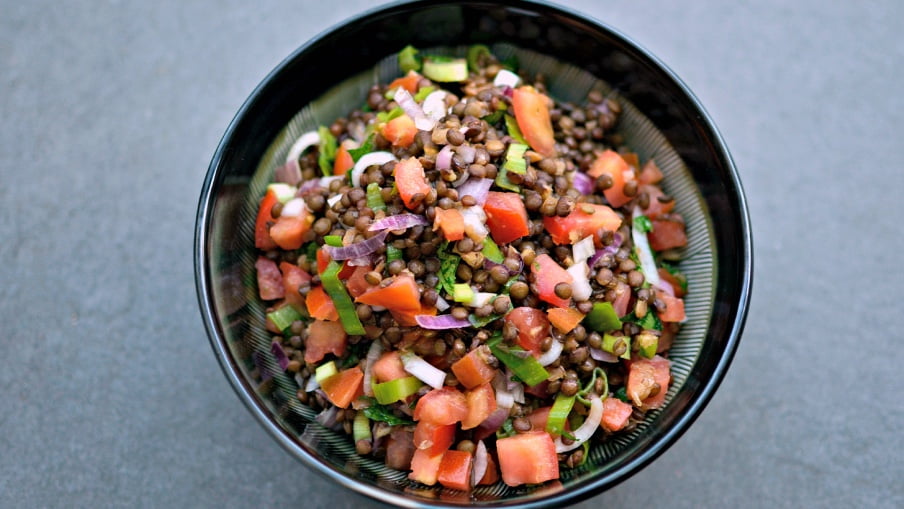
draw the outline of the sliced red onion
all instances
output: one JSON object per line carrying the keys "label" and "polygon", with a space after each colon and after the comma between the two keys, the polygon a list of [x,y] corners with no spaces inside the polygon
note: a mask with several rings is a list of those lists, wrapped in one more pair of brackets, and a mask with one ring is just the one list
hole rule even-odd
{"label": "sliced red onion", "polygon": [[319,189],[321,186],[319,179],[312,179],[304,182],[299,188],[296,194],[299,197],[303,197]]}
{"label": "sliced red onion", "polygon": [[268,366],[264,353],[260,351],[255,351],[252,356],[252,359],[255,365],[258,369],[262,381],[267,381],[273,377],[271,370]]}
{"label": "sliced red onion", "polygon": [[525,403],[525,399],[524,384],[522,383],[517,383],[511,392],[514,400],[516,403],[523,404]]}
{"label": "sliced red onion", "polygon": [[576,302],[588,300],[592,294],[592,289],[588,277],[589,267],[584,263],[576,263],[565,270],[572,276],[572,297]]}
{"label": "sliced red onion", "polygon": [[464,196],[468,195],[472,196],[476,201],[477,205],[482,207],[485,203],[488,196],[488,193],[494,181],[492,179],[480,178],[475,178],[471,177],[464,184],[457,188],[458,195],[460,201]]}
{"label": "sliced red onion", "polygon": [[370,255],[375,252],[382,246],[389,231],[385,230],[366,240],[342,247],[337,247],[325,245],[323,247],[333,260],[341,261],[358,258]]}
{"label": "sliced red onion", "polygon": [[521,82],[521,78],[516,74],[508,70],[504,69],[498,72],[493,81],[494,86],[499,87],[503,87],[516,88]]}
{"label": "sliced red onion", "polygon": [[393,98],[405,112],[406,114],[414,120],[416,127],[420,130],[428,131],[432,130],[435,125],[435,121],[431,118],[427,117],[422,108],[417,103],[408,91],[404,87],[399,87],[396,91]]}
{"label": "sliced red onion", "polygon": [[435,168],[440,171],[451,170],[451,163],[453,154],[452,145],[446,145],[438,152],[436,157],[435,164]]}
{"label": "sliced red onion", "polygon": [[573,245],[573,258],[575,264],[582,264],[594,256],[596,250],[594,244],[593,236],[588,236]]}
{"label": "sliced red onion", "polygon": [[324,410],[315,417],[315,421],[316,421],[324,427],[332,429],[337,426],[337,425],[341,427],[341,423],[337,421],[339,407],[331,406]]}
{"label": "sliced red onion", "polygon": [[289,361],[285,351],[282,346],[278,341],[273,341],[271,344],[271,351],[276,359],[278,364],[283,371],[286,371]]}
{"label": "sliced red onion", "polygon": [[498,408],[494,412],[481,423],[474,431],[474,439],[478,440],[482,440],[490,436],[498,430],[505,421],[509,414],[510,410],[505,408]]}
{"label": "sliced red onion", "polygon": [[349,259],[347,262],[349,266],[359,267],[363,267],[372,266],[374,261],[371,254],[367,256],[363,256],[358,258]]}
{"label": "sliced red onion", "polygon": [[441,90],[437,90],[427,95],[423,102],[422,108],[425,115],[433,120],[437,122],[447,115],[448,110],[446,106],[445,99],[448,92]]}
{"label": "sliced red onion", "polygon": [[461,145],[457,147],[456,152],[467,165],[473,163],[476,157],[476,149],[469,145]]}
{"label": "sliced red onion", "polygon": [[439,296],[438,295],[436,303],[436,307],[439,312],[443,312],[447,310],[451,307],[449,303],[443,298]]}
{"label": "sliced red onion", "polygon": [[287,155],[286,162],[297,160],[307,149],[320,143],[320,137],[317,131],[311,131],[301,135],[293,144],[290,148]]}
{"label": "sliced red onion", "polygon": [[513,93],[514,89],[513,87],[503,86],[502,89],[504,95],[509,98],[513,97]]}
{"label": "sliced red onion", "polygon": [[574,171],[572,183],[574,188],[584,195],[593,195],[594,185],[592,178],[580,171]]}
{"label": "sliced red onion", "polygon": [[381,341],[374,340],[371,345],[366,356],[363,383],[363,393],[368,396],[373,396],[372,384],[373,372],[373,365],[379,358],[383,350]]}
{"label": "sliced red onion", "polygon": [[317,378],[312,374],[308,379],[304,387],[304,392],[312,392],[320,388],[319,382],[315,379]]}
{"label": "sliced red onion", "polygon": [[381,166],[386,163],[392,161],[397,161],[397,159],[392,153],[384,151],[379,151],[375,152],[371,152],[362,156],[355,164],[352,170],[351,182],[353,186],[360,187],[360,177],[368,167],[375,165]]}
{"label": "sliced red onion", "polygon": [[483,478],[486,473],[488,465],[488,453],[483,441],[482,440],[478,440],[475,451],[471,475],[470,484],[472,487],[477,485]]}
{"label": "sliced red onion", "polygon": [[661,290],[668,295],[675,298],[675,291],[673,287],[669,282],[664,279],[660,278],[658,284],[654,286]]}
{"label": "sliced red onion", "polygon": [[588,266],[593,267],[600,258],[606,254],[615,255],[620,247],[623,241],[622,237],[619,233],[615,233],[613,243],[597,251],[588,261]]}
{"label": "sliced red onion", "polygon": [[397,215],[389,216],[376,221],[369,227],[369,231],[393,230],[403,230],[413,226],[422,225],[428,225],[427,219],[421,215],[411,214],[399,214]]}
{"label": "sliced red onion", "polygon": [[320,178],[319,181],[320,186],[324,188],[329,188],[331,183],[334,181],[343,181],[346,177],[342,175],[334,175],[332,176],[325,176]]}
{"label": "sliced red onion", "polygon": [[298,217],[302,215],[306,210],[306,204],[303,198],[293,198],[284,204],[282,211],[280,212],[280,216],[291,217]]}
{"label": "sliced red onion", "polygon": [[295,186],[301,181],[302,176],[299,164],[297,159],[292,159],[276,169],[274,175],[274,180],[277,182],[284,183]]}
{"label": "sliced red onion", "polygon": [[446,375],[443,371],[435,367],[420,357],[410,352],[408,353],[403,353],[401,357],[405,371],[414,376],[426,384],[438,390],[443,387]]}
{"label": "sliced red onion", "polygon": [[492,382],[492,384],[496,394],[497,407],[506,410],[511,409],[515,402],[514,399],[514,395],[508,389],[506,375],[502,372],[497,372],[497,373]]}
{"label": "sliced red onion", "polygon": [[610,353],[600,349],[590,347],[590,356],[595,360],[600,362],[613,363],[617,363],[619,358]]}
{"label": "sliced red onion", "polygon": [[567,445],[563,443],[561,436],[556,438],[555,443],[557,453],[567,452],[579,447],[585,442],[590,439],[600,424],[603,412],[603,404],[601,399],[596,395],[591,395],[590,400],[590,410],[581,426],[573,432],[574,441]]}
{"label": "sliced red onion", "polygon": [[550,349],[542,354],[537,360],[543,366],[547,366],[551,364],[557,360],[560,356],[563,350],[563,344],[559,341],[553,340]]}
{"label": "sliced red onion", "polygon": [[[657,286],[660,281],[657,268],[653,257],[653,253],[648,241],[647,234],[641,231],[637,227],[632,227],[632,238],[635,250],[641,263],[641,268],[646,282],[653,286]],[[632,215],[634,221],[643,214],[639,206],[635,206]]]}
{"label": "sliced red onion", "polygon": [[474,242],[481,242],[490,234],[486,226],[486,214],[482,207],[474,206],[462,208],[462,213],[466,233]]}
{"label": "sliced red onion", "polygon": [[469,172],[467,170],[463,171],[460,177],[452,183],[452,188],[457,188],[464,184],[466,182],[467,182],[470,176]]}
{"label": "sliced red onion", "polygon": [[456,318],[449,314],[434,316],[426,315],[416,315],[415,319],[419,326],[426,329],[437,330],[451,329],[468,327],[472,326],[468,320],[461,320]]}

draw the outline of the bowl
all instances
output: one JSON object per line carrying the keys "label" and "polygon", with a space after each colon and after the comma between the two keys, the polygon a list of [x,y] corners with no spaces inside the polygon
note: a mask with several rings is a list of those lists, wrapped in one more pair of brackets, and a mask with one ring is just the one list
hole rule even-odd
{"label": "bowl", "polygon": [[[393,4],[365,12],[317,36],[299,48],[265,77],[236,114],[214,155],[202,189],[197,215],[194,256],[198,300],[212,348],[225,374],[239,396],[261,425],[290,453],[308,467],[340,485],[383,502],[404,507],[479,505],[538,507],[573,503],[616,485],[651,462],[679,438],[698,417],[724,377],[739,342],[746,316],[752,279],[752,238],[745,200],[738,174],[723,140],[699,101],[671,70],[632,40],[600,21],[554,5],[509,0],[501,2],[469,1],[438,4],[425,1]],[[408,482],[407,475],[356,455],[351,440],[311,423],[315,413],[297,400],[295,381],[274,368],[269,336],[262,326],[264,309],[254,286],[253,230],[258,201],[278,162],[297,135],[360,104],[370,85],[399,75],[395,54],[409,43],[434,53],[459,54],[475,43],[486,44],[500,57],[517,57],[521,68],[545,73],[550,94],[559,99],[577,101],[594,87],[619,101],[624,111],[617,129],[643,159],[654,157],[666,176],[664,190],[677,198],[678,210],[687,220],[689,245],[680,264],[692,287],[686,302],[687,320],[671,351],[674,381],[663,408],[651,412],[631,433],[593,447],[585,465],[565,472],[558,482],[512,488],[500,483],[467,494]],[[268,373],[265,382],[252,375]],[[329,74],[310,70],[329,69]]]}

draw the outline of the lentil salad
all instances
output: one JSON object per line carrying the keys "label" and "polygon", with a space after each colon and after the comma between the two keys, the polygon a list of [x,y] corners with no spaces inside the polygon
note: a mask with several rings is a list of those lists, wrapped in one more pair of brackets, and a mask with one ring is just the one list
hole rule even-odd
{"label": "lentil salad", "polygon": [[299,138],[262,200],[255,235],[259,292],[272,305],[267,316],[277,360],[299,383],[298,399],[321,412],[319,423],[351,433],[359,453],[384,459],[389,467],[410,471],[412,480],[461,490],[500,479],[512,486],[558,478],[560,464],[569,469],[584,462],[589,442],[632,427],[646,411],[662,404],[670,379],[667,351],[683,317],[684,278],[666,263],[686,241],[682,217],[671,212],[675,202],[657,186],[662,177],[653,160],[641,163],[614,131],[621,110],[617,102],[592,91],[583,106],[555,102],[547,96],[542,77],[519,76],[478,46],[467,59],[418,58],[411,48],[399,54],[405,76],[370,90],[365,107]]}

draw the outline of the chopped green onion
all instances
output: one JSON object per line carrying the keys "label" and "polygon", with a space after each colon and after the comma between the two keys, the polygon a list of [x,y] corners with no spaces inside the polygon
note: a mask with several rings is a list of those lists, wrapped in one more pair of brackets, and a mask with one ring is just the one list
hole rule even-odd
{"label": "chopped green onion", "polygon": [[592,372],[592,378],[585,386],[585,387],[578,392],[579,400],[588,407],[591,402],[583,398],[594,389],[594,386],[598,377],[602,377],[603,381],[603,390],[601,395],[600,393],[600,398],[604,400],[607,398],[609,393],[608,388],[608,377],[605,371],[601,368],[597,367]]}
{"label": "chopped green onion", "polygon": [[511,418],[507,418],[503,423],[499,430],[496,431],[496,435],[497,439],[510,437],[517,433],[513,425],[513,421]]}
{"label": "chopped green onion", "polygon": [[646,233],[650,232],[654,229],[651,220],[645,215],[639,215],[633,219],[633,226],[641,232]]}
{"label": "chopped green onion", "polygon": [[432,86],[425,86],[427,87],[422,87],[418,89],[417,93],[413,96],[414,100],[419,103],[426,99],[429,94],[436,90],[436,87]]}
{"label": "chopped green onion", "polygon": [[321,126],[318,129],[318,134],[320,138],[318,163],[324,176],[332,176],[333,162],[335,159],[337,151],[337,142],[335,138],[327,127]]}
{"label": "chopped green onion", "polygon": [[508,147],[506,155],[506,159],[503,167],[509,171],[520,174],[526,173],[526,162],[524,158],[524,154],[529,148],[527,144],[517,143],[511,143]]}
{"label": "chopped green onion", "polygon": [[622,323],[610,302],[595,302],[591,311],[584,319],[584,323],[593,330],[599,332],[606,332],[612,330],[617,330],[622,328]]}
{"label": "chopped green onion", "polygon": [[497,244],[493,241],[491,237],[488,236],[483,239],[483,246],[482,253],[486,258],[495,263],[500,264],[504,262],[504,256]]}
{"label": "chopped green onion", "polygon": [[558,393],[549,413],[546,428],[547,432],[554,435],[562,435],[565,431],[565,422],[572,409],[576,399],[575,395],[569,396],[565,396],[562,392]]}
{"label": "chopped green onion", "polygon": [[441,264],[437,288],[441,289],[451,296],[454,292],[454,286],[456,279],[457,270],[461,259],[458,255],[448,252],[448,240],[441,245],[437,253],[438,258],[441,260]]}
{"label": "chopped green onion", "polygon": [[386,261],[391,262],[395,260],[399,260],[403,258],[403,251],[390,244],[388,244],[386,254]]}
{"label": "chopped green onion", "polygon": [[476,44],[469,47],[467,55],[467,63],[470,69],[480,69],[480,59],[485,56],[492,58],[492,54],[490,50],[486,45],[480,44]]}
{"label": "chopped green onion", "polygon": [[323,237],[325,244],[330,246],[337,247],[343,247],[342,237],[338,235],[327,235]]}
{"label": "chopped green onion", "polygon": [[353,423],[353,438],[355,442],[362,440],[368,440],[372,438],[370,423],[370,421],[364,411],[360,411],[356,413]]}
{"label": "chopped green onion", "polygon": [[495,179],[495,184],[499,187],[510,191],[517,192],[521,192],[520,186],[514,184],[509,181],[508,176],[508,171],[504,165],[498,169],[497,175]]}
{"label": "chopped green onion", "polygon": [[379,404],[389,404],[401,401],[414,394],[424,385],[417,377],[409,376],[382,383],[376,383],[372,385],[374,396]]}
{"label": "chopped green onion", "polygon": [[630,359],[631,348],[630,337],[626,336],[615,336],[607,334],[604,334],[603,341],[601,346],[603,350],[617,356],[616,347],[620,342],[624,342],[625,346],[625,349],[623,353],[618,356],[624,359]]}
{"label": "chopped green onion", "polygon": [[527,351],[519,347],[511,347],[502,344],[502,337],[501,333],[497,333],[489,340],[487,344],[490,348],[492,353],[504,364],[511,369],[513,373],[527,385],[532,386],[537,385],[548,378],[549,374],[545,368]]}
{"label": "chopped green onion", "polygon": [[[396,107],[391,110],[387,112],[379,112],[377,115],[377,123],[384,123],[388,122],[405,114],[404,110],[400,107]],[[394,97],[394,92],[392,94]]]}
{"label": "chopped green onion", "polygon": [[284,331],[289,328],[294,321],[302,319],[302,316],[293,306],[286,304],[274,310],[267,314],[267,318],[281,331]]}
{"label": "chopped green onion", "polygon": [[315,379],[318,383],[322,383],[326,379],[338,373],[336,365],[334,361],[330,361],[316,368],[315,373]]}
{"label": "chopped green onion", "polygon": [[344,329],[350,335],[362,335],[365,333],[363,325],[357,315],[356,308],[347,291],[343,283],[339,280],[338,276],[341,266],[333,260],[329,264],[325,270],[320,274],[323,287],[332,300],[335,306]]}
{"label": "chopped green onion", "polygon": [[626,393],[626,387],[622,386],[624,387],[620,387],[614,394],[614,397],[624,402],[629,403],[631,402],[629,398]]}
{"label": "chopped green onion", "polygon": [[461,82],[468,78],[468,69],[467,60],[460,58],[452,58],[430,57],[423,60],[422,74],[429,79],[439,82]]}
{"label": "chopped green onion", "polygon": [[382,210],[386,211],[386,206],[384,200],[383,200],[380,186],[375,181],[368,184],[366,191],[366,197],[367,207],[375,211]]}
{"label": "chopped green onion", "polygon": [[474,292],[472,288],[467,284],[454,284],[452,294],[453,300],[456,302],[469,302],[474,296]]}
{"label": "chopped green onion", "polygon": [[417,57],[418,50],[410,45],[408,45],[400,51],[398,55],[398,60],[399,66],[403,73],[407,73],[412,70],[417,71],[421,68],[421,63]]}
{"label": "chopped green onion", "polygon": [[513,116],[509,115],[505,115],[505,122],[508,133],[516,142],[526,145],[528,144],[521,132],[516,120]]}

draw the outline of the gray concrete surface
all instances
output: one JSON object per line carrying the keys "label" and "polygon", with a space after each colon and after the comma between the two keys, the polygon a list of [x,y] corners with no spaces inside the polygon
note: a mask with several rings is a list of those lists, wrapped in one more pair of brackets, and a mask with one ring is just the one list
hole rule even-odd
{"label": "gray concrete surface", "polygon": [[[261,430],[233,393],[212,356],[197,309],[191,259],[193,223],[201,182],[219,137],[244,98],[272,67],[310,36],[372,4],[364,1],[158,1],[1,1],[0,6],[0,321],[0,507],[363,507],[369,503],[322,480],[293,460]],[[893,0],[869,2],[709,2],[567,2],[633,35],[680,74],[708,108],[732,148],[748,194],[755,236],[756,276],[747,329],[735,361],[719,392],[691,430],[655,463],[616,488],[579,507],[904,507],[904,450],[902,386],[901,233],[904,49],[904,4]]]}

